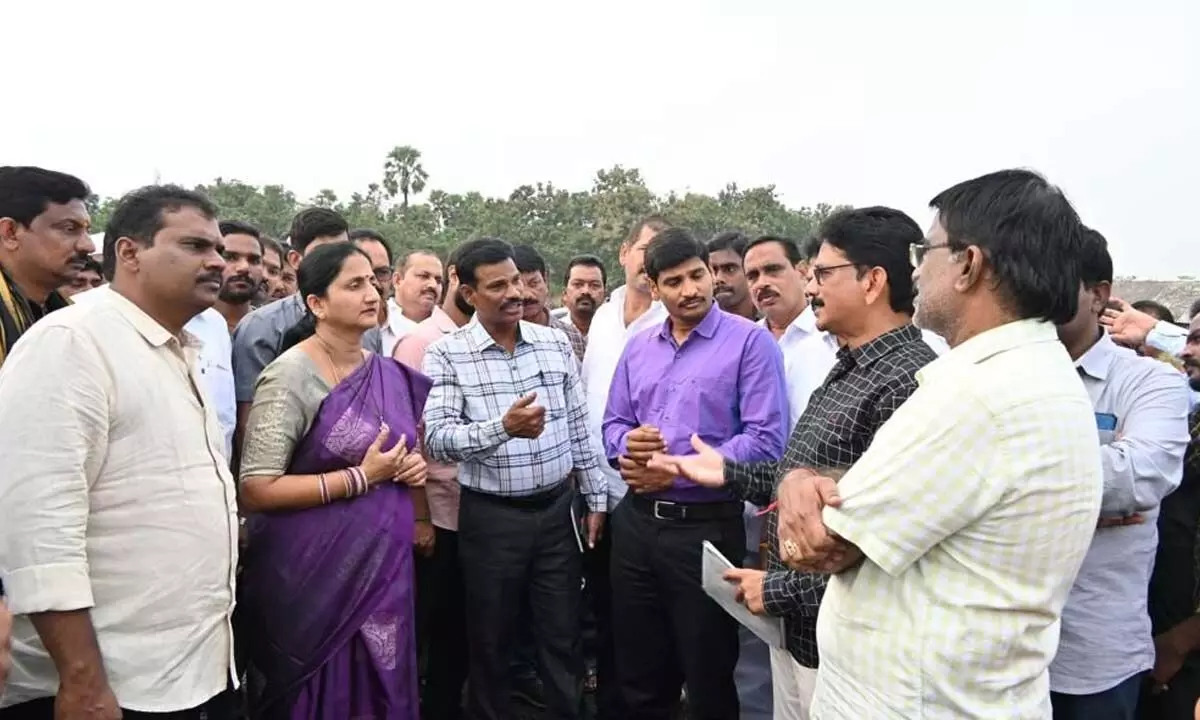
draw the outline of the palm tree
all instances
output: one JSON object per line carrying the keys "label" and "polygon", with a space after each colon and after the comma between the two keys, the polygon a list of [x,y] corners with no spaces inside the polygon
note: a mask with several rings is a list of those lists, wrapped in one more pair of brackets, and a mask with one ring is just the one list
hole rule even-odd
{"label": "palm tree", "polygon": [[397,146],[388,153],[384,167],[384,175],[382,183],[389,199],[393,198],[398,194],[402,197],[402,208],[408,209],[410,196],[421,193],[424,189],[428,180],[428,175],[420,163],[421,153],[411,146]]}

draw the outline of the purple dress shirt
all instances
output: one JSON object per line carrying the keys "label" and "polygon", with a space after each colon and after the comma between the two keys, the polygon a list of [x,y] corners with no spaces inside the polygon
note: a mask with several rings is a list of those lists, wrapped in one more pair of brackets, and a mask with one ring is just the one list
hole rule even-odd
{"label": "purple dress shirt", "polygon": [[[767,330],[743,318],[723,312],[715,305],[681,346],[672,337],[670,319],[633,337],[623,351],[612,382],[602,428],[607,459],[615,468],[618,457],[627,453],[626,435],[641,424],[655,426],[662,432],[670,454],[693,454],[689,437],[695,433],[729,459],[747,463],[780,459],[785,445],[788,414],[785,373],[782,354],[777,343]],[[651,496],[657,499],[688,503],[732,500],[730,492],[703,488],[678,476],[669,490]]]}

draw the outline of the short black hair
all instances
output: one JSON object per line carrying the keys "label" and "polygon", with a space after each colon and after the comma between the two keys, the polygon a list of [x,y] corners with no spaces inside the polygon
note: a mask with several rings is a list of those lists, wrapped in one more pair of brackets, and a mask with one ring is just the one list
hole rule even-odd
{"label": "short black hair", "polygon": [[1172,311],[1164,305],[1156,301],[1148,299],[1144,299],[1131,303],[1132,308],[1149,315],[1160,321],[1164,321],[1173,324],[1177,322]]}
{"label": "short black hair", "polygon": [[201,193],[175,185],[150,185],[131,191],[119,200],[107,224],[103,244],[103,269],[105,278],[112,278],[115,272],[116,260],[115,254],[117,241],[123,237],[128,237],[147,247],[151,246],[156,235],[165,226],[165,214],[188,208],[195,209],[208,219],[215,219],[218,215],[218,209],[214,203]]}
{"label": "short black hair", "polygon": [[1080,270],[1080,279],[1086,287],[1091,288],[1100,283],[1107,283],[1112,284],[1114,277],[1113,263],[1108,248],[1106,238],[1096,230],[1083,226],[1081,230],[1081,248],[1079,260]]}
{"label": "short black hair", "polygon": [[390,245],[382,234],[375,230],[364,228],[360,228],[349,231],[348,237],[351,242],[360,243],[363,241],[372,241],[380,243],[383,246],[389,267],[393,265],[393,257]]}
{"label": "short black hair", "polygon": [[645,271],[650,279],[656,282],[661,273],[676,267],[692,259],[698,259],[707,266],[709,259],[709,253],[707,247],[693,236],[688,230],[681,228],[670,228],[662,231],[650,242],[645,251],[644,264]]}
{"label": "short black hair", "polygon": [[569,284],[571,272],[574,267],[591,267],[599,269],[602,278],[601,282],[603,286],[607,287],[607,275],[605,266],[600,258],[591,254],[581,254],[573,256],[568,262],[563,277],[563,283],[564,287]]}
{"label": "short black hair", "polygon": [[269,251],[277,254],[280,260],[281,267],[286,261],[286,255],[287,251],[282,243],[266,235],[262,235],[259,239],[263,246],[264,255]]}
{"label": "short black hair", "polygon": [[710,254],[715,252],[724,251],[733,251],[739,258],[743,258],[748,247],[749,239],[744,233],[738,230],[728,230],[717,234],[708,241],[707,245],[707,249]]}
{"label": "short black hair", "polygon": [[981,249],[992,269],[999,298],[1021,319],[1042,319],[1061,326],[1072,320],[1078,310],[1082,227],[1079,216],[1063,192],[1036,172],[1014,168],[993,173],[960,183],[941,192],[930,201],[930,206],[938,211],[938,221],[945,230],[951,251],[961,251],[973,245]]}
{"label": "short black hair", "polygon": [[544,258],[541,253],[531,246],[523,244],[518,244],[513,246],[513,258],[518,270],[521,274],[536,272],[541,274],[544,281],[547,276],[547,266]]}
{"label": "short black hair", "polygon": [[[440,260],[440,255],[432,249],[415,249],[405,253],[400,259],[395,262],[394,270],[403,274],[407,269],[407,267],[413,257],[420,255],[434,257]],[[444,267],[443,272],[443,278],[445,282],[446,276]]]}
{"label": "short black hair", "polygon": [[782,247],[788,260],[793,266],[807,259],[802,254],[800,249],[795,241],[787,237],[770,235],[762,235],[755,238],[747,243],[742,257],[754,247],[771,243],[777,243]]}
{"label": "short black hair", "polygon": [[227,220],[219,222],[219,229],[222,237],[235,234],[239,234],[251,236],[257,240],[260,247],[260,253],[265,254],[266,248],[261,231],[254,226],[248,223],[234,220]]}
{"label": "short black hair", "polygon": [[300,211],[293,219],[289,233],[289,239],[292,249],[303,255],[309,246],[316,238],[337,236],[350,231],[347,221],[338,213],[328,208],[314,207]]}
{"label": "short black hair", "polygon": [[82,270],[94,272],[103,277],[104,273],[101,265],[93,256],[88,256],[83,262]]}
{"label": "short black hair", "polygon": [[224,220],[219,223],[220,232],[222,236],[234,234],[242,234],[251,236],[262,241],[262,236],[261,231],[249,223],[235,220]]}
{"label": "short black hair", "polygon": [[815,233],[805,238],[799,245],[800,253],[804,261],[811,262],[819,254],[821,243],[821,239]]}
{"label": "short black hair", "polygon": [[1191,305],[1189,309],[1189,315],[1188,319],[1189,321],[1197,315],[1200,314],[1200,298],[1197,298]]}
{"label": "short black hair", "polygon": [[514,249],[512,245],[504,240],[492,237],[484,237],[467,241],[456,250],[457,254],[456,272],[460,283],[474,287],[477,280],[476,273],[478,267],[495,264],[514,259]]}
{"label": "short black hair", "polygon": [[910,246],[923,241],[923,233],[915,221],[902,211],[882,206],[840,210],[829,216],[821,225],[817,235],[821,240],[842,252],[848,260],[863,269],[881,267],[887,275],[890,307],[895,312],[912,314],[914,310],[913,266],[910,261]]}
{"label": "short black hair", "polygon": [[87,201],[91,196],[91,191],[86,183],[74,176],[59,172],[31,166],[1,166],[0,171],[0,218],[10,218],[26,228],[52,204],[66,204],[74,200]]}

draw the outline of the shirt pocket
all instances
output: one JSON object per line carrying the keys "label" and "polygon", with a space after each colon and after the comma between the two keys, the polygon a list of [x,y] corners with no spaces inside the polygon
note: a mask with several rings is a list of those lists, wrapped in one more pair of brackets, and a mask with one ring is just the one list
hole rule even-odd
{"label": "shirt pocket", "polygon": [[696,432],[709,441],[720,442],[728,438],[736,428],[739,411],[736,379],[722,377],[698,377],[685,379],[674,384],[671,390],[673,402],[679,409],[678,414],[684,422],[692,424]]}
{"label": "shirt pocket", "polygon": [[538,397],[538,401],[546,410],[545,418],[546,422],[555,421],[565,419],[568,413],[567,394],[565,388],[567,380],[567,372],[555,369],[540,371]]}

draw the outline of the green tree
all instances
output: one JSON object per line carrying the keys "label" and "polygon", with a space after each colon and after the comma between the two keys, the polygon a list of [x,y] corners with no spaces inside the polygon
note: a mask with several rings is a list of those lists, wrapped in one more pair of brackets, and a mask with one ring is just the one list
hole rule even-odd
{"label": "green tree", "polygon": [[420,194],[424,189],[429,178],[420,161],[421,153],[411,146],[397,146],[388,153],[384,166],[383,187],[387,194],[387,199],[394,199],[398,193],[402,196],[401,208],[408,209],[410,202],[410,196]]}
{"label": "green tree", "polygon": [[[282,185],[255,186],[235,179],[218,178],[197,188],[217,204],[221,218],[247,221],[271,235],[285,237],[295,214],[306,205],[337,209],[352,227],[371,227],[385,236],[397,254],[416,249],[429,249],[444,255],[464,240],[487,235],[534,246],[547,258],[551,282],[557,287],[563,270],[572,255],[588,251],[602,258],[617,283],[617,253],[631,226],[642,217],[656,212],[706,238],[727,229],[738,229],[750,235],[767,233],[802,239],[811,233],[835,208],[829,204],[797,208],[787,207],[773,185],[745,188],[731,182],[715,195],[692,192],[657,195],[650,190],[638,170],[617,165],[597,172],[588,190],[569,190],[545,181],[519,186],[505,197],[488,197],[478,192],[450,193],[433,187],[422,203],[413,199],[425,191],[429,177],[421,163],[421,152],[410,146],[398,146],[386,155],[382,179],[341,199],[332,189],[322,189],[305,204]],[[87,203],[97,230],[103,229],[117,200],[93,196]]]}

